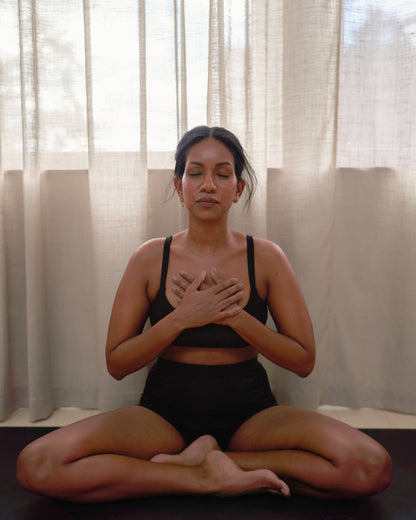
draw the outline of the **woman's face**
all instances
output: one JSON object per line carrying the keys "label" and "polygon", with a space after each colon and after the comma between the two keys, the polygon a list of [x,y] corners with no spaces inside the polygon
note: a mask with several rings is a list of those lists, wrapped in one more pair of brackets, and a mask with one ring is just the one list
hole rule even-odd
{"label": "woman's face", "polygon": [[215,218],[229,211],[233,203],[238,201],[244,188],[244,181],[237,179],[234,168],[235,164],[231,151],[220,140],[210,137],[196,144],[189,150],[182,179],[175,178],[175,186],[180,198],[191,213],[195,211],[202,216]]}

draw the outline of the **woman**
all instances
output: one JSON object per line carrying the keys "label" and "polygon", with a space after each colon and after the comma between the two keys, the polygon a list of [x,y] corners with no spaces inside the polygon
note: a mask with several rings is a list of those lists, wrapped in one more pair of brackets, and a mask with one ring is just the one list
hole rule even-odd
{"label": "woman", "polygon": [[[247,184],[251,197],[254,178],[241,145],[234,135],[222,128],[197,127],[184,135],[177,147],[174,184],[179,197],[189,212],[189,227],[171,238],[150,240],[133,254],[122,279],[115,299],[109,327],[106,353],[108,370],[117,380],[157,360],[150,371],[139,406],[131,406],[92,417],[55,431],[35,441],[24,449],[18,458],[17,473],[20,484],[32,492],[75,501],[100,501],[166,494],[213,494],[225,496],[268,491],[284,497],[296,492],[323,498],[357,497],[381,492],[390,482],[391,460],[384,448],[361,432],[325,416],[276,404],[263,369],[256,359],[259,354],[304,378],[314,367],[315,347],[311,322],[300,287],[286,257],[279,247],[267,240],[248,237],[228,227],[227,220],[232,205],[238,202]],[[265,326],[268,310],[276,323],[277,331]],[[153,326],[142,331],[149,316]]]}

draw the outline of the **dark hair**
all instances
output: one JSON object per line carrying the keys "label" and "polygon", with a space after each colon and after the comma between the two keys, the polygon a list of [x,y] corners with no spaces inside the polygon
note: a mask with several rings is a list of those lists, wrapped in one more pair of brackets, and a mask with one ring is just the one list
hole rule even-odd
{"label": "dark hair", "polygon": [[175,161],[174,178],[182,178],[184,173],[188,153],[191,147],[207,138],[211,137],[216,139],[224,144],[229,149],[233,156],[235,164],[235,173],[238,180],[244,180],[246,185],[247,199],[245,205],[249,206],[251,200],[257,183],[256,175],[239,140],[233,133],[222,127],[210,127],[202,125],[194,128],[185,133],[177,145],[175,156]]}

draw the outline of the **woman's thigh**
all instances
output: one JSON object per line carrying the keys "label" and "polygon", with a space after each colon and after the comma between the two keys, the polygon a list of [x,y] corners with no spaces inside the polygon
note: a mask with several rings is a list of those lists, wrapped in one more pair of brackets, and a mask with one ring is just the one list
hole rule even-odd
{"label": "woman's thigh", "polygon": [[229,451],[259,451],[282,450],[303,450],[315,453],[328,459],[334,461],[346,450],[354,446],[354,449],[366,451],[376,444],[374,440],[358,430],[346,424],[318,413],[285,406],[275,406],[262,411],[249,419],[238,429],[232,438],[228,447]]}
{"label": "woman's thigh", "polygon": [[35,441],[32,447],[34,449],[39,448],[54,453],[61,463],[72,462],[91,455],[107,453],[117,454],[146,460],[159,453],[176,453],[184,449],[185,445],[182,437],[172,425],[152,411],[140,406],[128,406],[123,408],[93,416],[56,430]]}
{"label": "woman's thigh", "polygon": [[249,419],[240,427],[232,438],[228,448],[234,461],[245,469],[254,469],[261,466],[276,472],[298,492],[326,498],[340,498],[364,496],[380,492],[391,482],[391,460],[385,449],[373,439],[358,430],[332,418],[316,413],[283,406],[276,406],[262,411]]}

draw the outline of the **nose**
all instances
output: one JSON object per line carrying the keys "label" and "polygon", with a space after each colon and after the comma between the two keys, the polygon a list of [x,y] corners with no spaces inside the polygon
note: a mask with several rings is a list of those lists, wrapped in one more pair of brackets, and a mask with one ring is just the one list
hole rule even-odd
{"label": "nose", "polygon": [[216,192],[216,186],[214,180],[214,176],[210,173],[206,173],[206,175],[204,175],[203,181],[200,188],[200,191],[204,191],[208,193]]}

